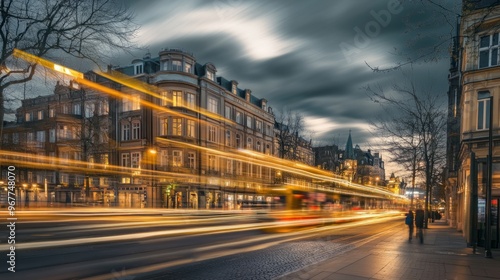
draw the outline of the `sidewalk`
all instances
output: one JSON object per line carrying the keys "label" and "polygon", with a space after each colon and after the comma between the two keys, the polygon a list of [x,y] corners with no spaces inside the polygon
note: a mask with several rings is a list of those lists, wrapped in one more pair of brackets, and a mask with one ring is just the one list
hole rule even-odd
{"label": "sidewalk", "polygon": [[349,280],[376,279],[423,279],[427,280],[442,279],[500,279],[500,249],[492,249],[493,259],[484,258],[484,248],[479,247],[476,254],[472,253],[472,248],[468,248],[464,239],[455,229],[448,227],[444,221],[438,221],[430,224],[425,233],[424,245],[414,238],[410,244],[406,227],[399,228],[390,235],[385,234],[350,251],[323,262],[285,276],[281,279],[287,280],[296,279],[305,279],[318,280],[322,279]]}

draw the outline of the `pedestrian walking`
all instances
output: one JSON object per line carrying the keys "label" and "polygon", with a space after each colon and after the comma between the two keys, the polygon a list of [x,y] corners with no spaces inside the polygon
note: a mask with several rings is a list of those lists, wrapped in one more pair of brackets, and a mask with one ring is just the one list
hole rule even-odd
{"label": "pedestrian walking", "polygon": [[415,215],[415,225],[417,228],[417,237],[419,237],[421,243],[423,243],[423,236],[424,218],[425,220],[424,214],[424,210],[420,208],[416,210]]}
{"label": "pedestrian walking", "polygon": [[411,242],[413,233],[414,223],[414,216],[412,211],[410,209],[406,215],[405,222],[405,223],[409,228],[409,242]]}

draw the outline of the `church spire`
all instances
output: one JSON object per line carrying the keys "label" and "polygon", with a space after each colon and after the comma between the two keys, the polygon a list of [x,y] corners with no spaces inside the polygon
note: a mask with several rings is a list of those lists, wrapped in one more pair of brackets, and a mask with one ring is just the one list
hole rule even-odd
{"label": "church spire", "polygon": [[354,153],[352,141],[351,134],[351,130],[349,130],[349,134],[348,139],[346,144],[345,153],[345,159],[354,159]]}

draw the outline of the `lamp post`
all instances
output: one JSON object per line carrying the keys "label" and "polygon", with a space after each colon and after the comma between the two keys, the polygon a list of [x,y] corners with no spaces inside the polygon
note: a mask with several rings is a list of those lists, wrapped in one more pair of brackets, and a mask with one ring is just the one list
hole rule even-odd
{"label": "lamp post", "polygon": [[492,258],[491,245],[491,214],[491,205],[492,179],[492,167],[493,161],[492,157],[493,155],[492,151],[493,143],[493,135],[492,131],[493,121],[493,97],[491,94],[489,97],[489,135],[488,140],[489,144],[488,146],[487,169],[487,174],[486,199],[486,208],[485,215],[486,213],[485,222],[486,222],[485,229],[485,258]]}
{"label": "lamp post", "polygon": [[156,203],[155,194],[156,192],[154,184],[154,178],[153,178],[156,165],[156,156],[157,152],[156,149],[152,148],[149,148],[148,151],[150,156],[151,172],[150,180],[152,201],[152,207],[153,209],[156,205]]}

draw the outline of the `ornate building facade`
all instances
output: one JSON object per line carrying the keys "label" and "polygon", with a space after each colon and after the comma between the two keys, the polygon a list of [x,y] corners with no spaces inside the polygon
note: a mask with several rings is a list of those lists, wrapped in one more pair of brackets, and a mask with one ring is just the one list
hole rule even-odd
{"label": "ornate building facade", "polygon": [[[491,192],[492,246],[498,246],[499,235],[498,230],[498,204],[500,196],[500,89],[499,46],[500,6],[497,1],[463,1],[463,12],[459,28],[459,34],[455,42],[450,73],[450,89],[448,93],[449,106],[448,125],[448,145],[447,180],[448,208],[450,223],[463,233],[470,243],[474,229],[484,229],[485,225],[486,196],[488,185],[488,168],[491,167],[492,173]],[[478,232],[478,243],[484,242],[484,230]],[[491,154],[491,162],[487,159]],[[478,216],[477,221],[473,219]]]}

